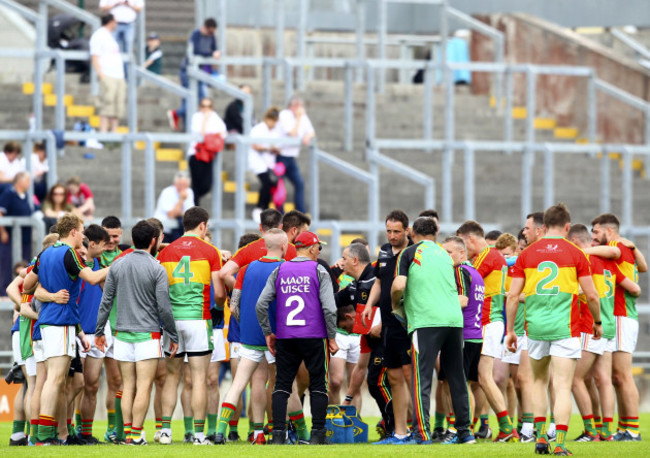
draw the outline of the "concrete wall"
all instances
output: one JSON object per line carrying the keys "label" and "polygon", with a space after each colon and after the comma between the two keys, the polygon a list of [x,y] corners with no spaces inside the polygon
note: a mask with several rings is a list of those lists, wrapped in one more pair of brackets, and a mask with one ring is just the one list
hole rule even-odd
{"label": "concrete wall", "polygon": [[[24,20],[21,16],[6,8],[0,6],[0,47],[14,49],[26,49],[33,50],[35,42],[35,31],[32,25]],[[2,65],[0,69],[0,81],[7,82],[23,81],[27,77],[31,77],[33,70],[33,60],[27,59],[8,58],[2,57]]]}
{"label": "concrete wall", "polygon": [[[506,33],[506,58],[508,62],[553,65],[571,65],[594,67],[599,78],[631,94],[650,101],[650,72],[631,59],[616,53],[602,45],[570,30],[531,16],[521,14],[480,16],[481,20]],[[539,76],[537,82],[536,115],[554,117],[560,126],[578,127],[581,135],[586,135],[587,120],[586,109],[586,78],[551,76]],[[598,141],[642,143],[644,139],[644,119],[642,113],[608,96],[598,94]],[[471,45],[472,61],[492,61],[493,49],[490,39],[473,33]],[[486,74],[474,75],[472,88],[475,93],[486,94],[491,90],[492,78]],[[521,74],[515,77],[515,104],[525,105],[525,76]]]}

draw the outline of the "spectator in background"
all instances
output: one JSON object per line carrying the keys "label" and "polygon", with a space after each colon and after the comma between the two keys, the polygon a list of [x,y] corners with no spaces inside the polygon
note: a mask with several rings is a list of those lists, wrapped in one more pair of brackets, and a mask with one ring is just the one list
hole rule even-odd
{"label": "spectator in background", "polygon": [[[193,31],[188,40],[188,55],[192,54],[196,56],[209,57],[217,59],[220,57],[220,52],[217,48],[217,41],[215,35],[217,24],[216,20],[212,18],[208,18],[200,28]],[[167,114],[170,123],[170,127],[174,130],[179,130],[179,119],[183,120],[184,125],[186,125],[186,101],[184,98],[180,108],[176,110],[168,110]],[[189,88],[189,78],[187,74],[188,59],[187,56],[182,61],[179,74],[182,87]],[[198,99],[201,100],[207,96],[206,87],[204,83],[198,82]],[[209,74],[212,74],[213,69],[212,65],[203,65],[200,69]]]}
{"label": "spectator in background", "polygon": [[59,183],[54,185],[49,191],[43,203],[41,211],[43,212],[45,225],[48,228],[55,225],[58,219],[65,214],[70,212],[79,213],[69,201],[68,189],[62,184]]}
{"label": "spectator in background", "polygon": [[[272,170],[276,162],[276,158],[280,151],[278,147],[266,144],[262,145],[252,144],[249,150],[248,163],[249,168],[258,178],[261,184],[257,206],[253,211],[253,220],[259,221],[261,212],[269,207],[271,199],[271,188],[273,185],[273,178],[277,183],[277,178]],[[275,128],[279,119],[279,109],[275,107],[270,107],[265,114],[263,122],[254,126],[250,133],[251,138],[269,138],[280,137],[281,133]]]}
{"label": "spectator in background", "polygon": [[[281,111],[279,115],[279,128],[283,135],[289,137],[296,137],[301,139],[303,145],[308,145],[315,136],[315,132],[311,122],[305,111],[303,100],[297,96],[293,96],[290,100],[287,108]],[[294,196],[295,208],[301,212],[305,213],[304,192],[304,182],[297,164],[297,158],[300,152],[300,146],[283,146],[278,160],[285,165],[285,176],[292,184],[294,188]]]}
{"label": "spectator in background", "polygon": [[119,44],[121,52],[132,56],[133,48],[133,44],[135,36],[135,23],[137,18],[137,14],[144,8],[144,0],[100,0],[100,9],[103,14],[111,14],[117,22],[117,27],[114,32],[115,39]]}
{"label": "spectator in background", "polygon": [[[159,220],[163,223],[165,237],[163,242],[170,243],[180,237],[183,233],[182,219],[185,212],[190,208],[195,206],[194,197],[194,193],[190,186],[191,183],[189,174],[185,171],[179,171],[175,175],[173,184],[163,189],[158,199],[154,215]],[[173,229],[171,223],[175,221],[179,224]]]}
{"label": "spectator in background", "polygon": [[[0,195],[0,217],[6,216],[25,217],[31,216],[33,212],[33,204],[28,197],[27,193],[31,185],[31,180],[28,172],[22,171],[16,174],[13,179],[13,185],[9,188],[4,190]],[[0,291],[4,292],[11,281],[13,277],[12,272],[12,264],[20,260],[13,259],[12,254],[11,227],[0,226]],[[21,242],[22,250],[22,260],[31,260],[31,226],[24,226],[22,229],[22,238]]]}
{"label": "spectator in background", "polygon": [[34,144],[34,151],[31,158],[31,173],[34,184],[34,194],[39,202],[43,202],[46,196],[47,190],[47,174],[49,170],[49,166],[47,162],[46,148],[44,142],[39,142]]}
{"label": "spectator in background", "polygon": [[145,58],[144,67],[153,73],[160,75],[162,72],[162,61],[163,53],[160,47],[160,40],[159,35],[155,32],[151,32],[147,37],[147,44],[145,50]]}
{"label": "spectator in background", "polygon": [[[228,132],[232,132],[240,134],[244,133],[243,106],[243,101],[240,99],[236,99],[229,103],[226,109],[224,119]],[[239,89],[248,94],[252,93],[250,85],[243,84],[238,87]],[[246,121],[252,126],[253,119]]]}
{"label": "spectator in background", "polygon": [[7,189],[11,188],[11,185],[16,174],[25,170],[25,164],[24,159],[19,158],[22,149],[20,143],[13,141],[11,141],[5,144],[3,152],[0,155],[0,193]]}
{"label": "spectator in background", "polygon": [[112,132],[117,132],[119,119],[125,117],[126,87],[124,64],[120,52],[119,46],[113,35],[118,25],[113,15],[109,14],[101,18],[102,26],[91,35],[90,44],[91,61],[100,81],[100,98],[99,102],[100,132],[104,133],[108,131],[109,123]]}
{"label": "spectator in background", "polygon": [[[195,206],[199,206],[199,200],[211,190],[213,181],[213,169],[212,162],[205,162],[201,161],[196,158],[196,152],[197,142],[192,142],[187,152],[189,166],[191,177],[191,185],[194,195]],[[223,121],[213,109],[212,101],[208,98],[203,98],[200,103],[200,107],[199,111],[193,114],[191,121],[191,133],[200,133],[205,136],[207,134],[221,134],[224,138],[227,134],[226,127]]]}
{"label": "spectator in background", "polygon": [[68,200],[77,210],[77,212],[83,219],[88,220],[92,219],[95,211],[94,196],[89,187],[84,183],[82,183],[79,177],[75,176],[69,179],[66,183],[66,187],[68,191]]}

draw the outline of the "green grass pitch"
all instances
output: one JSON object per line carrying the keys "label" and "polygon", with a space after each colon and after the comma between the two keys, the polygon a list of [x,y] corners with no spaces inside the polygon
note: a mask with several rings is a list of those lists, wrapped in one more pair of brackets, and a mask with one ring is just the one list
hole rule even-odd
{"label": "green grass pitch", "polygon": [[[8,447],[11,430],[11,423],[0,423],[0,456],[5,457],[36,456],[41,457],[59,456],[68,458],[96,456],[108,457],[117,457],[127,452],[129,456],[160,457],[193,456],[191,457],[214,456],[223,452],[236,457],[293,456],[326,457],[326,458],[358,456],[386,457],[398,455],[421,455],[450,456],[466,458],[481,457],[534,456],[534,445],[514,443],[498,444],[482,441],[475,445],[446,445],[438,444],[423,446],[377,446],[369,444],[359,444],[319,446],[252,446],[244,441],[229,443],[224,446],[210,446],[198,447],[181,444],[184,430],[182,421],[174,421],[172,428],[174,444],[169,446],[153,445],[154,424],[153,420],[146,420],[145,429],[150,446],[144,447],[117,446],[113,445],[62,447]],[[623,457],[627,458],[642,457],[650,457],[650,414],[642,414],[640,418],[643,442],[569,443],[568,447],[575,456],[594,457]],[[573,415],[569,430],[569,437],[573,438],[578,436],[582,429],[582,421],[578,415]],[[374,442],[379,438],[374,430],[377,418],[369,417],[365,419],[370,425],[370,441]],[[100,438],[105,430],[107,422],[101,421],[94,425],[94,435]],[[248,424],[248,419],[241,419],[240,430],[245,437]],[[497,424],[496,417],[490,417],[490,425],[494,428]]]}

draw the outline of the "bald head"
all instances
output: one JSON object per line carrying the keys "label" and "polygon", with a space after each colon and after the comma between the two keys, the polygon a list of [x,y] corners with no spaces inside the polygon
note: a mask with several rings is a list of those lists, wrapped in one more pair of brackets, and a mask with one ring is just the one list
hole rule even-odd
{"label": "bald head", "polygon": [[275,257],[283,258],[288,246],[288,238],[285,232],[278,228],[272,228],[265,232],[264,237],[265,244],[267,251],[267,255]]}

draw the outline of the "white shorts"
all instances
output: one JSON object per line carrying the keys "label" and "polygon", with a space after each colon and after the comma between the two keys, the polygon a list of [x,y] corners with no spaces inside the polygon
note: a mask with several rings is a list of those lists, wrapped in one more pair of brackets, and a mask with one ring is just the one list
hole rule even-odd
{"label": "white shorts", "polygon": [[503,346],[502,342],[504,334],[504,321],[495,321],[497,322],[492,322],[482,327],[483,337],[483,344],[481,354],[495,358],[501,359],[503,355]]}
{"label": "white shorts", "polygon": [[76,341],[75,326],[41,326],[41,330],[43,354],[45,360],[55,357],[64,356],[68,356],[71,358],[75,358],[76,354]]}
{"label": "white shorts", "polygon": [[[175,320],[175,323],[178,335],[178,348],[177,355],[181,355],[187,352],[192,353],[203,353],[212,352],[213,348],[211,322],[207,320]],[[170,341],[166,333],[164,336],[164,348],[169,350]]]}
{"label": "white shorts", "polygon": [[519,365],[520,363],[521,352],[527,350],[528,350],[528,339],[526,335],[517,336],[517,347],[514,353],[507,350],[507,349],[504,343],[503,348],[503,357],[501,358],[504,363],[511,364]]}
{"label": "white shorts", "polygon": [[28,377],[31,377],[36,376],[36,364],[37,364],[36,360],[34,356],[31,356],[25,360],[25,367]]}
{"label": "white shorts", "polygon": [[592,334],[582,332],[580,337],[581,341],[581,350],[589,352],[598,355],[602,355],[606,349],[607,341],[604,339],[594,339]]}
{"label": "white shorts", "polygon": [[162,349],[160,343],[160,339],[153,339],[142,342],[125,342],[116,338],[114,342],[114,359],[118,361],[129,362],[136,362],[151,359],[158,359],[163,357]]}
{"label": "white shorts", "polygon": [[114,359],[114,342],[115,340],[112,331],[111,326],[108,320],[104,329],[104,334],[106,342],[106,348],[104,352],[105,358],[109,358]]}
{"label": "white shorts", "polygon": [[581,343],[579,337],[573,337],[569,338],[561,339],[550,341],[545,341],[528,339],[528,348],[529,356],[534,359],[539,360],[547,356],[561,357],[571,359],[580,359],[581,355]]}
{"label": "white shorts", "polygon": [[270,364],[275,364],[275,357],[268,351],[264,351],[252,349],[242,345],[239,351],[240,358],[245,358],[254,362],[259,363],[264,359]]}
{"label": "white shorts", "polygon": [[83,360],[87,357],[91,357],[97,359],[102,359],[105,357],[105,353],[98,349],[95,345],[95,336],[86,334],[85,339],[90,345],[90,349],[87,353],[83,351],[83,346],[80,347],[80,356]]}
{"label": "white shorts", "polygon": [[636,346],[638,337],[639,325],[638,321],[627,317],[620,316],[616,316],[616,326],[615,347],[614,352],[619,352],[634,353]]}
{"label": "white shorts", "polygon": [[36,362],[36,363],[40,363],[45,362],[45,358],[43,353],[43,349],[42,340],[34,340],[32,345],[33,347],[34,358]]}
{"label": "white shorts", "polygon": [[229,343],[230,355],[230,359],[239,359],[241,356],[241,352],[242,344],[239,342],[231,342]]}
{"label": "white shorts", "polygon": [[214,346],[211,357],[210,362],[220,362],[226,360],[226,352],[225,339],[223,329],[218,328],[214,328],[212,336],[213,336],[213,346]]}
{"label": "white shorts", "polygon": [[14,362],[21,366],[25,364],[22,358],[21,351],[20,332],[18,331],[13,332],[11,337],[12,341],[12,349]]}
{"label": "white shorts", "polygon": [[355,364],[358,362],[360,354],[360,340],[361,336],[357,335],[347,335],[337,332],[335,339],[340,351],[330,356],[334,358],[339,358],[343,359],[347,362]]}

